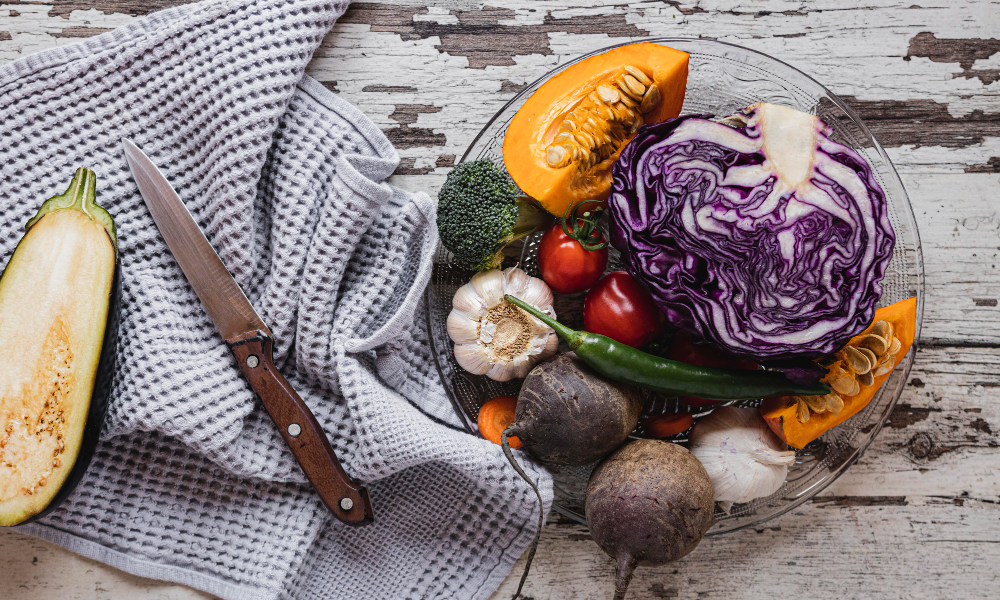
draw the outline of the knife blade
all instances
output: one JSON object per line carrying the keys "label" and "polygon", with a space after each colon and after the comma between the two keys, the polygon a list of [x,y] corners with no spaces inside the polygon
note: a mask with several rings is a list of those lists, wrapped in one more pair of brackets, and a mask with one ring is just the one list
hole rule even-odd
{"label": "knife blade", "polygon": [[375,520],[368,490],[351,480],[336,456],[325,433],[308,407],[273,364],[273,335],[259,316],[169,182],[150,159],[131,141],[122,139],[125,156],[141,195],[168,247],[217,328],[236,358],[240,367],[323,502],[338,519],[348,524],[363,525]]}

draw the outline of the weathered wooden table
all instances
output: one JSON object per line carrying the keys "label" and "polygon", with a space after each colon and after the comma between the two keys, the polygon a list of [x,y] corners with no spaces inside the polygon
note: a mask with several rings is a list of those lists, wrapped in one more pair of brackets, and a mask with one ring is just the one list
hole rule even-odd
{"label": "weathered wooden table", "polygon": [[[638,570],[629,598],[984,598],[1000,593],[1000,305],[1000,3],[996,0],[827,0],[819,2],[767,0],[677,0],[622,2],[615,0],[494,0],[501,8],[470,0],[441,0],[429,9],[425,0],[386,0],[353,5],[318,52],[310,73],[367,113],[384,129],[404,157],[394,182],[433,193],[480,127],[523,86],[567,58],[610,44],[650,36],[710,37],[737,43],[771,54],[813,75],[844,99],[862,116],[892,157],[911,197],[923,242],[927,290],[923,342],[905,392],[884,431],[858,464],[816,499],[758,529],[707,539],[694,554],[673,565]],[[0,531],[0,599],[92,598],[203,598],[201,592],[133,577],[15,532]],[[183,0],[0,0],[0,63],[100,33]],[[538,599],[604,599],[612,595],[611,562],[590,540],[585,528],[552,515],[525,592]],[[520,563],[495,597],[511,596]]]}

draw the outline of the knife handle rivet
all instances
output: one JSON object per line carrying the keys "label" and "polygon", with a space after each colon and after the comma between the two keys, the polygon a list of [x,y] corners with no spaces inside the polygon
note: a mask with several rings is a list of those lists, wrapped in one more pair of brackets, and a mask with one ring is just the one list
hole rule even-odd
{"label": "knife handle rivet", "polygon": [[302,430],[300,425],[296,423],[293,423],[288,426],[287,431],[291,437],[297,437],[301,434]]}
{"label": "knife handle rivet", "polygon": [[345,497],[341,499],[339,504],[341,509],[345,511],[349,511],[353,508],[354,504],[352,498]]}
{"label": "knife handle rivet", "polygon": [[246,363],[249,368],[256,368],[259,364],[259,359],[257,355],[251,355],[246,358]]}

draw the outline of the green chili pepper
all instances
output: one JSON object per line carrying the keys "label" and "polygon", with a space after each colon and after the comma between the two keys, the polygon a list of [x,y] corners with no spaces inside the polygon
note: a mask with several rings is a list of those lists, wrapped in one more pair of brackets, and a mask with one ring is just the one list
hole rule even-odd
{"label": "green chili pepper", "polygon": [[742,400],[791,395],[825,395],[831,391],[825,383],[796,384],[777,372],[736,370],[697,366],[658,357],[598,334],[573,330],[517,298],[506,294],[505,299],[552,327],[577,355],[599,374],[613,380],[672,395],[697,397],[713,400]]}

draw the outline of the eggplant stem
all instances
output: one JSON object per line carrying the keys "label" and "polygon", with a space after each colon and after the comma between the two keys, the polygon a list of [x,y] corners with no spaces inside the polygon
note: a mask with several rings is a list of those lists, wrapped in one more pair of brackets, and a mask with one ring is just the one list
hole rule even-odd
{"label": "eggplant stem", "polygon": [[544,506],[541,494],[537,486],[528,476],[514,457],[509,445],[508,438],[508,432],[514,426],[510,426],[501,433],[501,446],[504,454],[511,465],[524,481],[528,483],[534,491],[537,497],[539,505],[538,520],[538,526],[533,540],[530,545],[525,567],[513,598],[515,600],[521,595],[522,589],[530,570],[531,565],[539,543],[542,529],[544,525]]}

